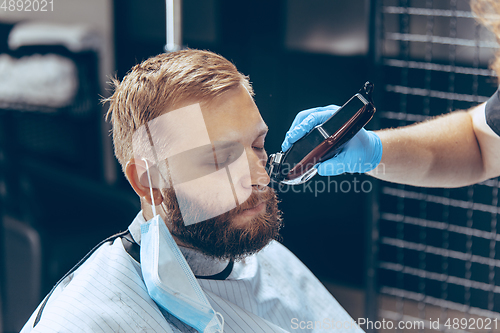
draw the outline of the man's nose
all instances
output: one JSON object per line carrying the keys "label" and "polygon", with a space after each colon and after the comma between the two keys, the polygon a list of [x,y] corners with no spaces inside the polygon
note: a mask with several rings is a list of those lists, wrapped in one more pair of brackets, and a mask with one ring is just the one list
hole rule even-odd
{"label": "man's nose", "polygon": [[267,186],[270,182],[270,178],[266,171],[265,167],[267,160],[267,155],[265,152],[259,153],[252,151],[248,153],[248,159],[250,170],[250,183],[244,185],[257,186]]}

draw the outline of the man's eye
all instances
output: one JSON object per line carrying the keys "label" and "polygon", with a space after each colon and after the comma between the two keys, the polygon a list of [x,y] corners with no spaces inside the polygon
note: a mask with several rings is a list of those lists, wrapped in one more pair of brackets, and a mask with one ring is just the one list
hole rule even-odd
{"label": "man's eye", "polygon": [[228,163],[229,163],[231,155],[230,153],[229,155],[226,155],[228,156],[222,158],[222,161],[219,161],[218,159],[217,163],[219,166],[223,166]]}
{"label": "man's eye", "polygon": [[208,165],[213,166],[224,167],[231,162],[232,162],[232,154],[228,154],[226,155],[219,155],[218,154],[217,159],[211,159],[205,163]]}
{"label": "man's eye", "polygon": [[253,146],[252,148],[259,151],[263,151],[264,149],[264,147],[259,147]]}

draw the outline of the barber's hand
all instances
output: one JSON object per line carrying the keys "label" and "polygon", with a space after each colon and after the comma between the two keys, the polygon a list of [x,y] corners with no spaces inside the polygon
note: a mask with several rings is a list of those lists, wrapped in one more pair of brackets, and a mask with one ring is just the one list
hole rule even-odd
{"label": "barber's hand", "polygon": [[[344,147],[341,153],[317,166],[319,175],[328,176],[338,175],[344,173],[364,173],[373,170],[380,162],[382,155],[382,144],[378,135],[373,132],[361,129]],[[286,134],[284,142],[282,144],[282,151],[284,152],[290,148],[292,144],[296,142],[316,126],[322,124],[341,107],[334,105],[324,107],[320,107],[306,110],[298,113],[289,130]]]}

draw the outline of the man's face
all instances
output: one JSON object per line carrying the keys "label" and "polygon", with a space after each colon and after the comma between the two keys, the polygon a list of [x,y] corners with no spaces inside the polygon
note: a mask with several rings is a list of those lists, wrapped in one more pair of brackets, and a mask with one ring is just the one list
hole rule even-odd
{"label": "man's face", "polygon": [[155,122],[149,122],[148,134],[155,147],[155,158],[160,161],[166,161],[165,166],[159,168],[166,185],[161,189],[164,200],[162,205],[167,221],[171,220],[170,228],[172,234],[184,243],[199,249],[209,255],[221,258],[239,258],[262,249],[272,239],[277,238],[281,222],[276,196],[273,190],[268,187],[269,177],[265,170],[267,155],[264,149],[264,144],[267,128],[253,100],[246,90],[242,86],[226,93],[218,98],[207,103],[193,104],[166,114]]}

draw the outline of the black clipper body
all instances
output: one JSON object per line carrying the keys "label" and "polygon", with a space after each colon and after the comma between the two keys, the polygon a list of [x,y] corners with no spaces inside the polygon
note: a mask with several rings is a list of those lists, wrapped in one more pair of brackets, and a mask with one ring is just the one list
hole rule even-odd
{"label": "black clipper body", "polygon": [[305,183],[313,177],[317,172],[316,165],[333,157],[341,152],[344,145],[362,129],[372,118],[376,110],[372,100],[373,83],[366,82],[363,88],[346,102],[338,111],[322,124],[315,127],[307,134],[292,145],[292,147],[285,152],[280,152],[270,155],[267,166],[268,175],[270,175],[271,181],[286,184],[293,185]]}

